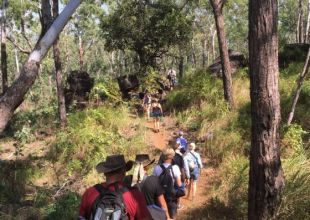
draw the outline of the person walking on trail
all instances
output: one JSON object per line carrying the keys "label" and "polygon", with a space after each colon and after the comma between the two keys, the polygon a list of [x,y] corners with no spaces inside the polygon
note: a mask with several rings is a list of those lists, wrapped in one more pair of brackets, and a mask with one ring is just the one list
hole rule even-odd
{"label": "person walking on trail", "polygon": [[164,190],[159,181],[159,177],[152,175],[148,175],[148,171],[153,163],[155,162],[155,159],[151,160],[148,154],[137,154],[135,160],[135,165],[133,175],[125,177],[131,180],[126,180],[132,187],[136,187],[144,194],[146,201],[148,209],[153,219],[159,220],[163,220],[170,219],[166,202],[164,196]]}
{"label": "person walking on trail", "polygon": [[155,132],[159,132],[160,128],[160,119],[161,119],[163,115],[163,111],[161,105],[158,101],[158,99],[154,99],[154,101],[153,101],[151,109],[152,109],[152,116],[154,120],[154,130]]}
{"label": "person walking on trail", "polygon": [[[174,146],[175,156],[174,156],[172,164],[178,166],[181,172],[181,177],[182,187],[185,188],[185,167],[184,162],[183,155],[180,151],[180,149],[179,145],[175,144]],[[177,202],[178,208],[178,209],[182,209],[183,207],[184,206],[180,204],[180,200],[179,198]]]}
{"label": "person walking on trail", "polygon": [[172,67],[168,69],[167,74],[167,78],[169,82],[169,84],[170,90],[174,90],[173,89],[176,85],[176,80],[177,82],[176,77],[176,72]]}
{"label": "person walking on trail", "polygon": [[147,90],[143,98],[143,108],[146,114],[148,120],[149,118],[150,120],[150,115],[151,107],[152,99],[151,95]]}
{"label": "person walking on trail", "polygon": [[184,154],[187,150],[187,144],[188,146],[187,140],[184,136],[184,135],[183,131],[181,131],[179,132],[179,136],[176,140],[176,144],[177,144],[179,148],[181,153]]}
{"label": "person walking on trail", "polygon": [[188,153],[187,151],[184,157],[184,161],[186,177],[187,187],[187,199],[190,199],[190,195],[191,196],[191,200],[193,200],[196,194],[197,188],[197,183],[200,172],[202,168],[202,163],[200,155],[198,152],[195,152],[196,147],[195,143],[190,143]]}
{"label": "person walking on trail", "polygon": [[105,161],[98,164],[96,168],[99,173],[103,173],[106,178],[106,182],[91,187],[86,190],[82,197],[79,214],[79,220],[104,219],[127,219],[131,220],[138,219],[147,220],[151,219],[150,212],[149,214],[144,196],[138,189],[125,187],[122,181],[125,176],[126,171],[130,170],[133,165],[133,161],[125,162],[124,155],[113,155],[107,157]]}
{"label": "person walking on trail", "polygon": [[169,215],[171,219],[175,219],[177,212],[177,202],[178,198],[184,196],[185,194],[185,190],[182,186],[181,177],[181,173],[179,167],[176,165],[172,165],[173,157],[174,159],[175,154],[174,150],[172,148],[168,148],[163,151],[162,154],[163,163],[159,165],[155,166],[153,174],[159,177],[160,182],[165,191],[164,196],[167,203]]}

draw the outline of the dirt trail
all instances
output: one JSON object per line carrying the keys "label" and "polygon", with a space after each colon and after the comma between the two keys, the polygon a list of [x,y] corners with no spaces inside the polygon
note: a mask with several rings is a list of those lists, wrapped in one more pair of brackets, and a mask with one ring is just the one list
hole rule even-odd
{"label": "dirt trail", "polygon": [[[197,218],[197,215],[193,216],[193,215],[197,209],[201,208],[207,204],[209,199],[208,192],[210,188],[210,183],[209,179],[213,174],[213,169],[203,168],[197,186],[197,194],[193,201],[189,200],[184,197],[181,198],[181,203],[184,207],[178,211],[177,220],[194,219],[209,219],[206,217],[201,216],[201,218]],[[160,150],[167,148],[169,140],[174,140],[175,138],[172,134],[178,130],[173,120],[169,117],[164,117],[162,124],[162,130],[158,133],[153,132],[153,123],[148,121],[146,125],[147,129],[146,137],[150,139],[151,144]],[[204,158],[201,159],[204,161]]]}

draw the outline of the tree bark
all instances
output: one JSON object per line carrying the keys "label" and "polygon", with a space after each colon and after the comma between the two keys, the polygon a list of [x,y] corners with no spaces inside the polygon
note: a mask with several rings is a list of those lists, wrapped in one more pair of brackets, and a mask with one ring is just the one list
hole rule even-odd
{"label": "tree bark", "polygon": [[1,25],[1,63],[2,81],[2,94],[4,94],[8,88],[8,79],[7,64],[7,60],[6,41],[6,14],[7,0],[4,0],[2,4],[2,8]]}
{"label": "tree bark", "polygon": [[29,56],[21,71],[20,77],[16,80],[13,83],[8,89],[0,98],[0,133],[4,130],[9,121],[13,115],[15,110],[22,102],[26,93],[33,84],[38,74],[38,70],[40,63],[47,53],[49,49],[53,44],[56,39],[74,12],[81,2],[81,0],[70,0],[69,2],[62,12],[53,23],[41,40],[37,43],[35,47]]}
{"label": "tree bark", "polygon": [[294,93],[293,99],[290,112],[288,118],[287,124],[290,125],[292,121],[294,116],[295,110],[297,103],[298,100],[300,95],[302,85],[309,71],[310,61],[309,63],[310,57],[310,48],[309,48],[306,60],[302,73],[301,73],[297,82],[297,87]]}
{"label": "tree bark", "polygon": [[307,13],[308,14],[307,17],[306,31],[305,34],[305,43],[309,43],[309,36],[310,20],[310,0],[308,0]]}
{"label": "tree bark", "polygon": [[83,71],[84,67],[84,53],[83,44],[82,37],[79,33],[78,39],[79,49],[79,59],[80,71]]}
{"label": "tree bark", "polygon": [[[61,126],[63,128],[66,126],[67,122],[66,112],[65,101],[64,88],[63,90],[62,77],[63,73],[62,72],[62,64],[60,56],[60,51],[58,43],[59,39],[58,37],[54,42],[53,47],[54,61],[56,77],[57,94],[58,98],[58,108]],[[56,19],[59,14],[58,11],[59,11],[59,7],[58,0],[53,0],[52,13],[53,11],[53,18]]]}
{"label": "tree bark", "polygon": [[226,101],[228,102],[230,109],[234,109],[234,103],[233,94],[232,83],[231,70],[228,51],[226,40],[226,38],[224,28],[224,18],[222,12],[223,4],[225,1],[224,2],[220,0],[210,0],[213,9],[215,20],[217,32],[219,47],[221,59],[222,71],[222,75],[224,91],[224,96]]}
{"label": "tree bark", "polygon": [[283,191],[284,183],[283,172],[281,167],[279,139],[280,109],[280,100],[278,88],[279,69],[278,64],[278,42],[277,27],[278,17],[277,0],[250,0],[249,5],[249,60],[251,108],[252,127],[251,128],[252,134],[250,156],[249,186],[248,201],[248,219],[254,220],[269,219],[274,219],[275,212],[279,203],[281,192]]}
{"label": "tree bark", "polygon": [[298,13],[297,30],[297,43],[302,43],[303,41],[303,4],[302,6],[303,0],[299,0],[298,3]]}
{"label": "tree bark", "polygon": [[13,79],[17,79],[18,78],[20,74],[20,70],[19,61],[18,55],[16,47],[14,47],[14,51],[15,59],[16,69],[15,78]]}

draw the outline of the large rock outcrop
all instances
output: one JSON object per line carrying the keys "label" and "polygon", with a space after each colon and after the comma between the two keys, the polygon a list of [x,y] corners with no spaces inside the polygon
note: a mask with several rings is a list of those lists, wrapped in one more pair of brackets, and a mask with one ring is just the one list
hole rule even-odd
{"label": "large rock outcrop", "polygon": [[[248,65],[248,62],[243,54],[239,52],[235,51],[229,50],[229,56],[232,73],[236,72],[237,69]],[[211,71],[212,74],[220,77],[222,76],[221,57],[217,57],[214,61],[214,63],[208,67],[208,70]]]}
{"label": "large rock outcrop", "polygon": [[89,94],[92,89],[94,85],[94,79],[90,77],[88,73],[84,71],[83,71],[73,70],[75,71],[71,71],[67,78],[65,91],[65,96],[66,106],[67,108],[73,104],[74,103],[75,103],[77,108],[82,108],[86,107],[89,96]]}

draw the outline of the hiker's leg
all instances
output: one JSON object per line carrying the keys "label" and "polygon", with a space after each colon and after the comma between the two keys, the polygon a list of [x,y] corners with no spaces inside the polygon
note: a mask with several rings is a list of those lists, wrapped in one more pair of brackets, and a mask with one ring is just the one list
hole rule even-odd
{"label": "hiker's leg", "polygon": [[170,201],[172,202],[167,202],[167,205],[170,218],[173,219],[176,217],[177,211],[177,205],[176,201]]}
{"label": "hiker's leg", "polygon": [[189,199],[190,197],[191,191],[192,181],[190,180],[188,185],[187,186],[187,194],[186,198]]}
{"label": "hiker's leg", "polygon": [[196,196],[197,185],[197,181],[195,180],[194,179],[192,184],[193,186],[192,196],[194,200],[195,194]]}

